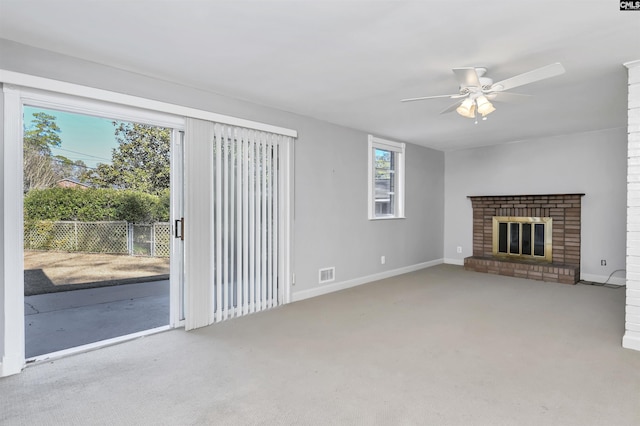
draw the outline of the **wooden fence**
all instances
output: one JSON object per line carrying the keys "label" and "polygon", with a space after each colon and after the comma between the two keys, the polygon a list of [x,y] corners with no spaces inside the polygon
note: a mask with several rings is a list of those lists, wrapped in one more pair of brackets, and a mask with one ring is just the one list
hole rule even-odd
{"label": "wooden fence", "polygon": [[49,250],[73,252],[121,254],[162,257],[168,257],[170,253],[171,231],[170,224],[163,222],[148,224],[137,224],[120,221],[81,222],[77,221],[31,221],[24,224],[24,248],[30,250]]}

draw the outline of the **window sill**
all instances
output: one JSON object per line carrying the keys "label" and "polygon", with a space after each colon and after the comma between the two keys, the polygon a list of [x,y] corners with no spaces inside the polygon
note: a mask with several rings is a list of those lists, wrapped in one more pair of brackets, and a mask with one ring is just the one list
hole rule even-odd
{"label": "window sill", "polygon": [[404,216],[387,216],[383,217],[369,217],[369,220],[373,221],[382,220],[389,220],[402,219],[406,219],[406,217]]}

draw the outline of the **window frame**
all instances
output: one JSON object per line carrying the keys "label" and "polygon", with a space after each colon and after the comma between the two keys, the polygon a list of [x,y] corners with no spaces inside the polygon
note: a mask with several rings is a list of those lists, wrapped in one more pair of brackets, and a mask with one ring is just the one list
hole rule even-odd
{"label": "window frame", "polygon": [[[368,138],[368,164],[367,168],[368,172],[368,220],[374,220],[405,219],[405,156],[406,144],[384,139],[369,135]],[[391,151],[395,157],[394,162],[395,169],[394,192],[395,196],[394,203],[394,214],[377,216],[375,205],[375,149]]]}

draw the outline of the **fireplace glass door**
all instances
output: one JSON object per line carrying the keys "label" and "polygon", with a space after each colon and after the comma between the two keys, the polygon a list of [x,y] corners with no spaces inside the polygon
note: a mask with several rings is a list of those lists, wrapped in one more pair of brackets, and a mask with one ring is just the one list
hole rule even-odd
{"label": "fireplace glass door", "polygon": [[533,259],[552,262],[551,252],[552,218],[528,217],[493,217],[493,254],[499,256],[504,256]]}

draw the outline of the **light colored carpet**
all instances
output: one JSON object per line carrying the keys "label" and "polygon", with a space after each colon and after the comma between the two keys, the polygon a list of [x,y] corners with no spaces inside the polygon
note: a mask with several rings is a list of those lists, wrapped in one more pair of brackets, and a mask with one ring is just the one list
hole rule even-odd
{"label": "light colored carpet", "polygon": [[353,425],[640,425],[640,353],[621,348],[624,322],[624,291],[583,285],[570,286],[468,272],[457,266],[442,265],[189,332],[177,330],[27,368],[22,374],[0,380],[0,423],[4,425],[72,424],[77,425]]}

